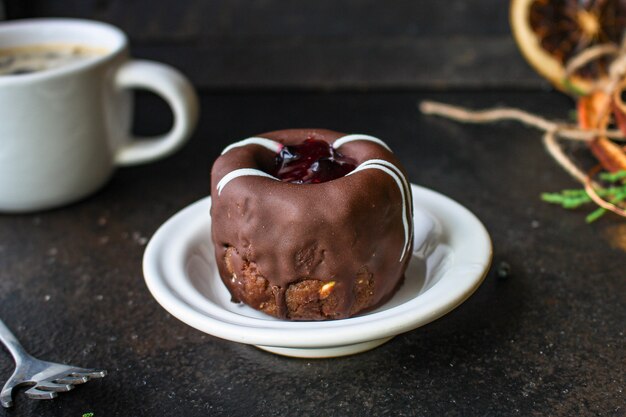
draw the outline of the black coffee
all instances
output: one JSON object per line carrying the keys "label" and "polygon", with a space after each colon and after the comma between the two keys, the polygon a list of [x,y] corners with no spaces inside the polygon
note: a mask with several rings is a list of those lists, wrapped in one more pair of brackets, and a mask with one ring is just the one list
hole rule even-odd
{"label": "black coffee", "polygon": [[99,48],[77,44],[38,44],[34,45],[0,49],[0,76],[7,75],[14,75],[34,73],[77,63],[85,60],[92,59],[105,54],[106,50]]}

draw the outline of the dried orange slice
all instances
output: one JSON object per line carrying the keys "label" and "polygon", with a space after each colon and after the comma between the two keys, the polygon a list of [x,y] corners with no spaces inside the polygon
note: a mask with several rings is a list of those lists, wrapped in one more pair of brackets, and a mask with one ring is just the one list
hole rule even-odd
{"label": "dried orange slice", "polygon": [[559,89],[570,93],[585,94],[591,91],[592,81],[605,77],[609,60],[606,56],[595,60],[579,69],[574,75],[566,76],[565,67],[572,58],[587,48],[597,45],[611,43],[620,44],[623,32],[626,27],[626,0],[511,0],[510,9],[510,23],[517,44],[528,62],[543,76]]}

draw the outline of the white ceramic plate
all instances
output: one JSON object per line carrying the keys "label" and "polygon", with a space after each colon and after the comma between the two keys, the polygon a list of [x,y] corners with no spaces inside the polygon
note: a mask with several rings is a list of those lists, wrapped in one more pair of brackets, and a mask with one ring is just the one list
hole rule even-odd
{"label": "white ceramic plate", "polygon": [[394,336],[431,322],[455,308],[471,295],[481,283],[490,265],[492,250],[489,235],[479,220],[463,206],[440,194],[412,184],[415,212],[414,219],[415,227],[414,250],[404,283],[392,299],[377,309],[366,314],[343,320],[315,322],[291,322],[273,318],[242,304],[231,303],[228,291],[222,283],[217,270],[211,239],[210,196],[183,209],[163,224],[154,235],[147,246],[143,261],[144,276],[149,289],[157,301],[171,314],[196,329],[227,340],[254,345],[274,353],[298,357],[331,357],[352,354],[371,349],[389,340]]}

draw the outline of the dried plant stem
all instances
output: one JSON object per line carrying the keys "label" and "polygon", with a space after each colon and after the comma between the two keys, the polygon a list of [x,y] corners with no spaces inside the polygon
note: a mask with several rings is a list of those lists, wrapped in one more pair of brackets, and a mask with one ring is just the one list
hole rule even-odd
{"label": "dried plant stem", "polygon": [[620,48],[615,43],[608,43],[591,47],[584,50],[582,52],[570,59],[565,68],[566,76],[570,76],[578,70],[590,62],[607,55],[616,55],[620,52]]}
{"label": "dried plant stem", "polygon": [[563,151],[559,145],[554,131],[547,131],[543,137],[543,144],[548,152],[557,162],[564,169],[573,177],[583,184],[588,176],[585,173],[579,169]]}
{"label": "dried plant stem", "polygon": [[[609,138],[618,141],[625,141],[624,134],[619,130],[593,129],[583,129],[573,124],[559,123],[551,121],[537,115],[516,108],[499,108],[487,110],[473,111],[461,107],[430,101],[425,101],[420,104],[420,110],[425,114],[437,115],[467,123],[487,123],[505,120],[516,120],[526,125],[535,127],[544,131],[543,142],[547,151],[561,167],[573,177],[587,187],[598,186],[585,173],[581,171],[563,151],[557,140],[557,136],[564,139],[589,142],[599,137],[607,143],[614,145],[605,138]],[[610,98],[618,89],[619,83],[626,73],[626,34],[620,48],[614,44],[605,44],[586,49],[571,60],[566,69],[567,77],[571,76],[575,71],[592,61],[607,55],[616,56],[610,66],[608,78],[596,83],[594,89],[602,88]],[[605,116],[610,110],[610,99],[600,109],[599,120],[604,120]],[[603,205],[596,201],[600,206],[604,207],[611,204],[603,200]],[[597,200],[590,193],[591,199]],[[592,142],[592,146],[597,142]]]}
{"label": "dried plant stem", "polygon": [[[626,141],[623,133],[619,130],[604,130],[611,107],[611,97],[622,112],[626,111],[626,105],[622,102],[621,95],[626,88],[626,32],[620,46],[613,44],[604,44],[589,48],[571,59],[565,70],[567,80],[578,70],[590,62],[605,56],[615,56],[609,67],[608,77],[594,82],[592,91],[603,91],[607,98],[597,109],[597,123],[593,123],[593,128],[600,124],[603,129],[584,129],[572,124],[554,122],[534,114],[516,108],[500,108],[476,111],[469,110],[465,108],[432,101],[422,101],[419,106],[421,113],[440,116],[466,123],[487,123],[505,120],[516,120],[526,125],[535,127],[544,131],[543,143],[547,151],[558,164],[575,179],[582,183],[588,196],[599,206],[626,218],[626,209],[603,199],[595,190],[601,188],[592,178],[603,166],[609,171],[615,171],[612,165],[607,169],[608,162],[599,157],[602,164],[587,174],[580,170],[566,154],[558,143],[557,136],[564,139],[589,142],[594,154],[598,158],[598,151],[594,151],[594,146],[599,147],[602,155],[609,154],[609,162],[616,160],[623,164],[623,154],[619,159],[615,157],[617,145],[609,141],[608,138],[618,141]],[[587,221],[593,221],[604,212],[600,210],[589,215]]]}
{"label": "dried plant stem", "polygon": [[557,123],[525,111],[513,108],[500,108],[476,111],[471,110],[461,107],[433,101],[424,101],[420,103],[420,110],[425,114],[429,114],[436,115],[467,123],[488,123],[506,120],[514,120],[539,129],[545,131],[558,131],[559,137],[570,140],[589,141],[598,136],[603,136],[620,141],[626,141],[626,139],[621,131],[617,130],[583,130],[572,124]]}
{"label": "dried plant stem", "polygon": [[616,205],[605,200],[600,196],[598,194],[595,189],[599,186],[594,183],[591,179],[594,174],[597,173],[598,169],[594,169],[589,174],[585,176],[583,183],[586,191],[589,197],[599,206],[603,208],[621,216],[626,217],[626,210]]}
{"label": "dried plant stem", "polygon": [[510,108],[503,108],[479,111],[472,111],[459,107],[431,101],[425,101],[420,104],[420,109],[423,113],[439,115],[459,121],[469,123],[486,123],[503,120],[516,120],[528,125],[544,130],[543,142],[546,149],[558,164],[575,179],[584,184],[587,175],[579,169],[563,151],[556,140],[557,136],[571,140],[590,141],[598,134],[592,131],[588,131],[550,121],[518,109]]}

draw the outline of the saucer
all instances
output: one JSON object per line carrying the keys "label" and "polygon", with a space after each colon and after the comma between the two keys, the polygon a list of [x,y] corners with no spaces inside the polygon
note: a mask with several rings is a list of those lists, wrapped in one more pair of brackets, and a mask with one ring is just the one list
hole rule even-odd
{"label": "saucer", "polygon": [[231,298],[218,273],[211,236],[210,197],[205,198],[181,210],[162,225],[147,244],[143,260],[143,271],[148,288],[159,304],[175,317],[198,330],[223,339],[252,345],[280,355],[308,358],[336,357],[358,353],[377,347],[399,334],[413,330],[442,316],[457,307],[475,291],[483,280],[491,262],[492,250],[490,238],[482,223],[467,209],[449,198],[431,190],[412,184],[414,207],[414,251],[402,286],[388,302],[373,311],[347,319],[311,322],[296,322],[277,319],[244,305],[231,302]]}

